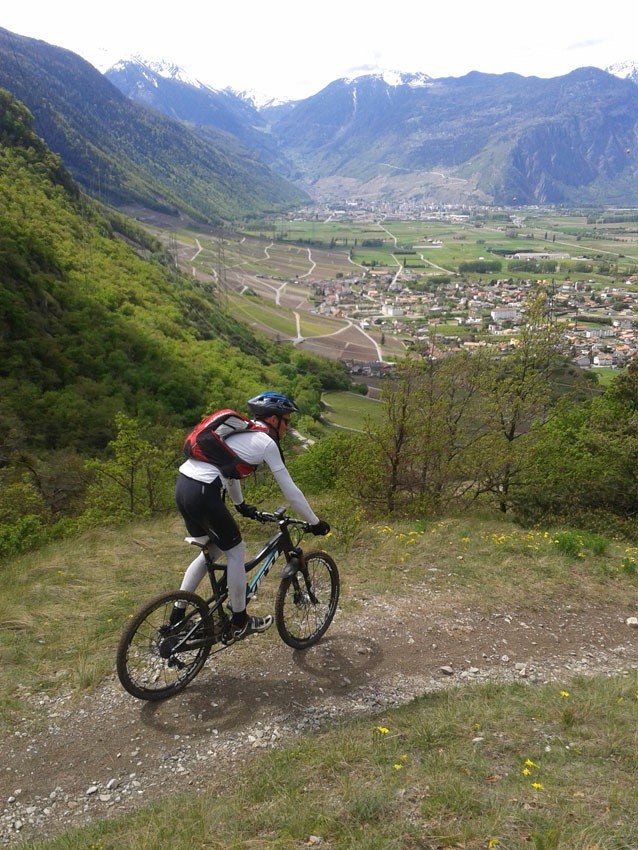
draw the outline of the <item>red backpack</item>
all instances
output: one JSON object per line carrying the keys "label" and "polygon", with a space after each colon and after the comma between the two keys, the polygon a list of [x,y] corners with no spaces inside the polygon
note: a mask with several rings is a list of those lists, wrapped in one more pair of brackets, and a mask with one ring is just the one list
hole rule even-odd
{"label": "red backpack", "polygon": [[186,457],[209,463],[217,467],[225,478],[244,478],[254,472],[256,467],[240,459],[224,440],[230,435],[246,431],[261,431],[269,434],[268,426],[262,423],[253,421],[230,409],[221,409],[207,416],[193,429],[184,442],[184,453]]}

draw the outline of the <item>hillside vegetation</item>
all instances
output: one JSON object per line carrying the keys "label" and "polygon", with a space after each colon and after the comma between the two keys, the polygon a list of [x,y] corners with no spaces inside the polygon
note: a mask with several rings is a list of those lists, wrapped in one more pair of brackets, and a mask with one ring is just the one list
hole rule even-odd
{"label": "hillside vegetation", "polygon": [[142,208],[166,215],[176,223],[187,217],[205,223],[216,223],[257,212],[271,211],[302,202],[306,194],[270,170],[234,136],[209,127],[199,131],[193,125],[171,119],[156,111],[127,99],[101,74],[87,62],[72,52],[0,29],[0,85],[27,106],[34,116],[36,131],[62,159],[66,167],[87,193],[116,207]]}
{"label": "hillside vegetation", "polygon": [[116,416],[134,417],[149,462],[151,445],[163,449],[156,471],[174,467],[184,428],[212,408],[231,405],[244,410],[246,399],[270,385],[293,392],[306,416],[318,416],[321,389],[350,386],[342,368],[257,337],[216,304],[214,292],[177,273],[158,243],[130,221],[84,198],[63,166],[34,133],[27,109],[0,91],[0,414],[0,453],[3,463],[0,526],[29,514],[50,520],[82,512],[87,481],[85,459],[100,455],[117,433]]}
{"label": "hillside vegetation", "polygon": [[3,487],[0,499],[0,556],[35,545],[55,527],[62,534],[77,524],[152,514],[172,507],[172,484],[184,430],[210,409],[228,405],[244,410],[245,400],[267,385],[292,393],[302,409],[297,427],[305,436],[322,437],[312,451],[294,461],[294,469],[306,486],[342,493],[353,510],[374,514],[434,515],[489,506],[527,523],[547,518],[594,530],[610,529],[634,539],[636,535],[637,445],[634,422],[638,401],[638,367],[630,366],[602,391],[588,381],[574,381],[570,393],[556,389],[565,374],[565,358],[542,291],[530,301],[528,324],[512,352],[457,353],[434,363],[427,356],[398,365],[395,380],[386,384],[381,416],[353,423],[364,435],[325,440],[320,420],[322,391],[351,387],[343,366],[258,337],[220,308],[211,287],[180,275],[156,242],[135,224],[84,199],[60,162],[34,134],[25,107],[3,94],[0,190],[3,213],[0,223],[2,287],[1,388]]}

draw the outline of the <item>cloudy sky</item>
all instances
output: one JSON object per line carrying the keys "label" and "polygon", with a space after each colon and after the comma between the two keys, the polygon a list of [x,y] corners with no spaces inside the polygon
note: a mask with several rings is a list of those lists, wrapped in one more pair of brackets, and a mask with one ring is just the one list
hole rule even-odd
{"label": "cloudy sky", "polygon": [[638,48],[628,0],[606,0],[601,4],[573,4],[563,0],[539,0],[525,4],[511,0],[441,2],[437,5],[410,0],[322,0],[312,3],[288,0],[248,0],[239,3],[214,0],[184,0],[172,4],[147,0],[110,0],[104,4],[82,3],[73,0],[14,0],[0,12],[0,27],[74,51],[103,71],[117,59],[139,54],[148,59],[165,59],[179,64],[201,80],[217,88],[228,86],[281,98],[301,98],[313,94],[335,79],[378,70],[421,71],[433,77],[460,76],[472,70],[552,77],[588,65],[604,68],[617,62],[638,59]]}

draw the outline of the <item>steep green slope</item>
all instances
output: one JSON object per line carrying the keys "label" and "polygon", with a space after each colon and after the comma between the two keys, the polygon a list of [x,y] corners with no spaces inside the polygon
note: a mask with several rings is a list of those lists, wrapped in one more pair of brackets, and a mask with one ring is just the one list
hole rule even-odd
{"label": "steep green slope", "polygon": [[70,447],[86,453],[103,446],[113,435],[114,414],[119,411],[176,426],[195,421],[210,403],[244,405],[244,400],[266,384],[280,384],[285,380],[273,357],[286,358],[286,353],[260,340],[216,306],[209,293],[169,267],[159,247],[131,221],[109,214],[81,196],[57,157],[49,152],[33,132],[26,108],[0,91],[0,441],[0,455],[9,456],[18,449],[41,451]]}

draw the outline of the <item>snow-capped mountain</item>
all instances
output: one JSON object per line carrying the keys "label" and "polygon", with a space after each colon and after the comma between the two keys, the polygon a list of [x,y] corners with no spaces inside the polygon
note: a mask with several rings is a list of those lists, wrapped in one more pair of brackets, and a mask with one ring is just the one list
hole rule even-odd
{"label": "snow-capped mountain", "polygon": [[367,79],[376,79],[381,81],[390,87],[407,86],[413,88],[419,88],[429,86],[433,83],[432,78],[425,74],[420,72],[414,73],[397,71],[388,69],[374,72],[365,72],[361,74],[343,78],[344,83],[351,84],[364,77]]}
{"label": "snow-capped mountain", "polygon": [[638,61],[628,60],[616,63],[604,69],[609,73],[621,78],[628,79],[638,84]]}
{"label": "snow-capped mountain", "polygon": [[161,59],[151,60],[139,54],[135,54],[108,64],[103,73],[114,82],[123,78],[137,77],[137,90],[143,90],[146,84],[157,88],[160,79],[182,84],[211,93],[238,99],[258,111],[267,108],[278,107],[290,102],[253,89],[240,91],[230,87],[219,88],[201,80],[189,70],[170,61]]}
{"label": "snow-capped mountain", "polygon": [[266,162],[271,163],[275,156],[274,141],[266,131],[265,121],[260,112],[262,106],[257,107],[256,95],[252,98],[246,93],[240,95],[229,88],[218,89],[198,79],[190,72],[174,63],[163,60],[149,60],[137,55],[118,61],[105,72],[105,77],[130,99],[154,108],[172,118],[232,134],[250,148],[258,151]]}
{"label": "snow-capped mountain", "polygon": [[225,91],[231,94],[245,102],[251,105],[257,110],[262,110],[267,108],[284,106],[294,101],[272,97],[272,96],[252,89],[239,91],[228,86]]}
{"label": "snow-capped mountain", "polygon": [[128,72],[133,67],[137,67],[140,74],[150,80],[157,77],[164,79],[182,83],[195,88],[205,89],[215,92],[219,90],[201,81],[184,68],[172,62],[165,60],[150,60],[139,54],[135,54],[110,65],[107,71],[111,73]]}

